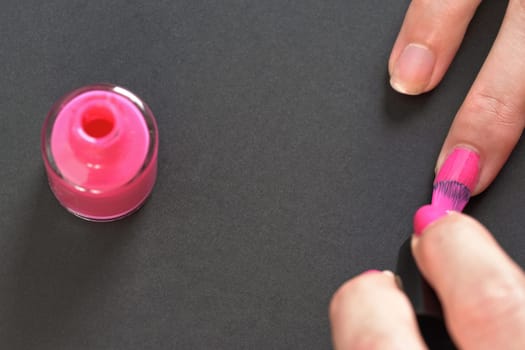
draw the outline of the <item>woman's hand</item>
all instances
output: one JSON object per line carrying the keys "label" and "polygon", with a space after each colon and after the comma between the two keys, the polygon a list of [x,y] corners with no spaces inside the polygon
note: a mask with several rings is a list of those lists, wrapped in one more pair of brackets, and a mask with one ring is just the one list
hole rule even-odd
{"label": "woman's hand", "polygon": [[[457,345],[462,349],[470,350],[495,349],[525,349],[525,277],[521,269],[508,257],[485,228],[471,217],[458,213],[452,213],[441,217],[426,227],[421,235],[412,237],[413,253],[420,270],[436,292],[441,301],[448,330]],[[398,286],[392,273],[372,272],[359,275],[346,283],[335,293],[330,306],[330,316],[334,346],[336,350],[351,349],[397,349],[407,350],[427,349],[418,330],[416,319],[408,299]]]}
{"label": "woman's hand", "polygon": [[[470,91],[455,118],[437,161],[437,170],[450,151],[457,146],[462,145],[475,150],[479,153],[481,162],[480,180],[473,194],[481,192],[491,183],[507,159],[522,133],[525,123],[525,0],[510,0],[502,26],[490,52]],[[460,45],[468,25],[481,0],[412,0],[389,60],[389,69],[392,87],[401,93],[417,95],[433,89],[442,79]]]}

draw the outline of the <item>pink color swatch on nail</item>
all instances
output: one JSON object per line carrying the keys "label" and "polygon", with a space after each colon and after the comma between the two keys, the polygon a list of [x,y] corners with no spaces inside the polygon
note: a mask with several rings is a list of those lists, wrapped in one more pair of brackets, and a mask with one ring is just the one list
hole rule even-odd
{"label": "pink color swatch on nail", "polygon": [[477,184],[479,176],[479,155],[471,150],[464,148],[456,148],[447,158],[442,166],[435,179],[431,205],[426,205],[420,208],[416,213],[414,217],[414,232],[419,235],[428,225],[444,215],[449,211],[462,211],[470,199],[471,193],[475,188]]}
{"label": "pink color swatch on nail", "polygon": [[470,198],[471,193],[474,189],[477,183],[479,174],[479,155],[473,151],[463,148],[456,148],[447,158],[438,173],[434,182],[434,188],[432,198],[432,205],[437,206],[445,210],[462,211]]}
{"label": "pink color swatch on nail", "polygon": [[74,92],[52,110],[44,128],[42,151],[51,188],[62,205],[77,216],[96,221],[115,220],[128,214],[139,207],[150,193],[156,179],[158,136],[155,122],[147,107],[134,95],[119,87],[100,85]]}
{"label": "pink color swatch on nail", "polygon": [[456,148],[447,158],[441,167],[434,181],[434,184],[444,181],[455,181],[463,184],[472,192],[477,184],[479,173],[479,155],[471,150],[464,148]]}

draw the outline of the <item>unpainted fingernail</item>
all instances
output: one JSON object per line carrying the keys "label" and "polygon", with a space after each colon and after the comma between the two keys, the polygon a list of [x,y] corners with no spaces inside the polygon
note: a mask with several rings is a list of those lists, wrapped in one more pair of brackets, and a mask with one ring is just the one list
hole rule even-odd
{"label": "unpainted fingernail", "polygon": [[404,48],[394,65],[391,76],[390,81],[392,88],[399,92],[404,94],[415,95],[423,93],[429,84],[433,73],[436,60],[434,53],[426,46],[421,44],[411,43]]}
{"label": "unpainted fingernail", "polygon": [[370,274],[379,273],[382,271],[372,269],[370,270],[368,270],[362,273],[361,275],[365,275]]}

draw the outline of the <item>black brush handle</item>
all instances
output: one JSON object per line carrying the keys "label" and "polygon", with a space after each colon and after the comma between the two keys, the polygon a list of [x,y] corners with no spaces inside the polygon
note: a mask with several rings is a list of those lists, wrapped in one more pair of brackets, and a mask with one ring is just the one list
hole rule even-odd
{"label": "black brush handle", "polygon": [[457,349],[451,339],[444,322],[441,305],[437,296],[434,291],[423,277],[419,271],[411,251],[411,240],[409,237],[400,248],[396,270],[396,273],[401,280],[402,286],[405,293],[411,302],[417,318],[421,334],[430,350],[453,350]]}

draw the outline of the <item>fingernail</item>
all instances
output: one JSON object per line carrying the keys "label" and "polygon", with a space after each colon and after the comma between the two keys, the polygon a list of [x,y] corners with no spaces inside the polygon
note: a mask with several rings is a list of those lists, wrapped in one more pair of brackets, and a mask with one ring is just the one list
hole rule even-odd
{"label": "fingernail", "polygon": [[393,272],[389,270],[383,270],[382,273],[390,277],[394,277],[395,276]]}
{"label": "fingernail", "polygon": [[398,58],[393,69],[390,81],[392,88],[401,93],[412,95],[416,95],[424,92],[430,81],[434,68],[436,59],[434,53],[426,46],[412,43],[406,46]]}
{"label": "fingernail", "polygon": [[464,147],[456,147],[448,156],[442,165],[435,179],[434,184],[443,181],[454,181],[463,184],[472,192],[475,188],[479,179],[479,173],[480,169],[479,164],[480,156],[474,151]]}
{"label": "fingernail", "polygon": [[414,216],[414,223],[413,221],[414,228],[414,232],[416,236],[420,236],[423,232],[429,225],[437,220],[442,217],[448,214],[447,210],[437,206],[429,205],[425,205],[417,210]]}
{"label": "fingernail", "polygon": [[375,270],[371,269],[373,270],[368,270],[362,273],[362,275],[366,275],[370,274],[381,273],[381,271],[377,270]]}
{"label": "fingernail", "polygon": [[403,290],[403,286],[402,281],[399,275],[393,274],[395,273],[389,270],[383,270],[382,273],[394,279],[394,281],[397,287],[401,290]]}

